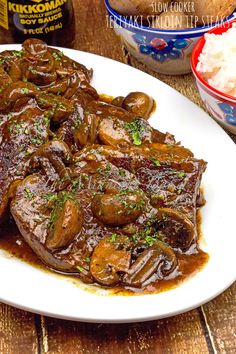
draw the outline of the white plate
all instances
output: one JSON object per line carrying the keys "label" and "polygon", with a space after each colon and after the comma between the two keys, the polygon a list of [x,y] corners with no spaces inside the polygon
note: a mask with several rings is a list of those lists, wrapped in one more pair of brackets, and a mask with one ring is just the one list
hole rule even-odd
{"label": "white plate", "polygon": [[[202,231],[205,239],[202,248],[210,254],[210,259],[205,268],[175,289],[159,294],[140,296],[113,296],[99,295],[85,290],[68,279],[33,267],[0,251],[0,300],[4,302],[26,310],[59,318],[92,322],[129,322],[151,320],[171,316],[194,308],[212,299],[232,284],[235,279],[236,259],[236,229],[235,225],[236,213],[236,166],[235,162],[236,154],[236,146],[218,125],[205,113],[183,96],[160,81],[142,72],[112,60],[82,52],[63,49],[65,54],[89,67],[94,68],[94,75],[93,84],[100,93],[106,93],[114,96],[119,95],[125,95],[131,91],[144,91],[154,97],[157,103],[157,109],[150,121],[153,126],[164,132],[168,131],[175,134],[176,138],[195,153],[196,157],[205,159],[209,164],[203,179],[203,183],[207,202],[202,211],[203,216]],[[0,51],[7,49],[19,49],[19,46],[0,46]]]}

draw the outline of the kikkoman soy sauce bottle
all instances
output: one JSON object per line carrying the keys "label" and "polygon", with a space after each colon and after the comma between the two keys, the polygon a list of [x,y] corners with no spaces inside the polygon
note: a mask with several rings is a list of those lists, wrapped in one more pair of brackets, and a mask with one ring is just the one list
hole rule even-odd
{"label": "kikkoman soy sauce bottle", "polygon": [[13,43],[21,43],[28,38],[37,38],[43,40],[48,44],[58,46],[73,47],[73,45],[75,34],[75,21],[72,0],[0,0],[0,44]]}

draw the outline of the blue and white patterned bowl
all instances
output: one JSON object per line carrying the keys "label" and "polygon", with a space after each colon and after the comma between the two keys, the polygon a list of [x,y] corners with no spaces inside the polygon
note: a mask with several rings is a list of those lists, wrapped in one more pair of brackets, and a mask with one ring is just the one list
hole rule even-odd
{"label": "blue and white patterned bowl", "polygon": [[[191,72],[190,60],[192,51],[198,39],[216,25],[213,25],[184,30],[164,30],[156,29],[139,25],[131,21],[124,16],[121,15],[110,7],[109,0],[105,0],[105,4],[109,15],[109,23],[110,23],[128,51],[138,60],[153,70],[160,73],[172,75],[176,75],[185,74]],[[226,21],[235,17],[233,13]]]}

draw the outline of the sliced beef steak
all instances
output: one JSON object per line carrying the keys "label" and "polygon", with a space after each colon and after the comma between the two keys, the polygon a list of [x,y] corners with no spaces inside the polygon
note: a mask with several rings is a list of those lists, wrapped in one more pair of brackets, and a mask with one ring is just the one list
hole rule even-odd
{"label": "sliced beef steak", "polygon": [[[122,282],[131,286],[141,286],[151,280],[159,279],[176,269],[177,261],[174,253],[168,244],[177,250],[187,251],[196,238],[195,210],[201,175],[206,163],[194,159],[189,151],[180,147],[169,147],[170,151],[166,152],[163,146],[155,145],[150,148],[132,148],[118,151],[110,146],[93,145],[82,150],[72,159],[64,143],[55,141],[42,146],[34,155],[31,160],[35,173],[27,178],[18,186],[11,205],[11,212],[25,240],[45,263],[56,270],[75,274],[87,282],[96,282],[109,286]],[[152,196],[164,192],[169,192],[161,198],[162,204]],[[179,191],[181,185],[187,201],[183,203]]]}
{"label": "sliced beef steak", "polygon": [[22,111],[13,114],[9,113],[8,120],[0,126],[0,222],[3,218],[6,211],[11,193],[11,187],[12,182],[23,179],[26,176],[29,165],[29,159],[31,154],[36,151],[41,144],[48,140],[48,122],[45,118],[44,113],[40,110],[36,108],[22,107]]}

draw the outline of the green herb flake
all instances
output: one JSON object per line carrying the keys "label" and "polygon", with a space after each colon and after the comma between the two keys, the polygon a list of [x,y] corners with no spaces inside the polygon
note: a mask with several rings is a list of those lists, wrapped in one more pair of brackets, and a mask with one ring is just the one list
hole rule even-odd
{"label": "green herb flake", "polygon": [[121,177],[126,177],[126,171],[123,169],[119,169],[119,171],[118,172]]}
{"label": "green herb flake", "polygon": [[74,128],[77,129],[80,127],[81,123],[81,117],[79,116],[77,116],[74,122]]}
{"label": "green herb flake", "polygon": [[24,94],[29,94],[30,90],[27,88],[25,87],[21,89],[21,92]]}
{"label": "green herb flake", "polygon": [[115,242],[118,236],[117,234],[113,233],[110,238],[110,242]]}
{"label": "green herb flake", "polygon": [[151,160],[156,167],[160,167],[161,166],[161,162],[157,159],[155,158],[151,158]]}
{"label": "green herb flake", "polygon": [[21,50],[19,51],[13,51],[14,55],[17,57],[21,58],[23,54],[23,51]]}
{"label": "green herb flake", "polygon": [[157,237],[155,236],[153,237],[149,235],[147,236],[146,236],[144,240],[146,241],[144,242],[150,246],[150,247],[154,245],[157,240]]}
{"label": "green herb flake", "polygon": [[43,140],[38,138],[32,138],[31,141],[33,145],[39,145],[43,143]]}
{"label": "green herb flake", "polygon": [[137,146],[140,146],[142,143],[140,136],[140,133],[139,132],[135,132],[133,133],[132,134],[133,144]]}
{"label": "green herb flake", "polygon": [[125,123],[124,125],[125,129],[127,129],[131,135],[133,142],[134,145],[139,146],[142,144],[141,136],[141,132],[144,131],[144,127],[141,126],[141,124],[140,120],[137,119],[130,123]]}
{"label": "green herb flake", "polygon": [[61,61],[61,59],[63,55],[63,53],[61,52],[53,52],[52,55],[56,61]]}
{"label": "green herb flake", "polygon": [[107,163],[105,168],[100,167],[96,169],[97,173],[98,173],[107,177],[108,177],[111,171],[111,164],[109,163]]}
{"label": "green herb flake", "polygon": [[27,200],[32,200],[35,196],[36,194],[29,189],[30,188],[25,188],[24,190],[25,196]]}
{"label": "green herb flake", "polygon": [[[57,221],[58,215],[59,213],[66,201],[70,199],[74,201],[75,201],[74,196],[72,193],[67,192],[63,191],[56,195],[56,194],[53,195],[51,199],[47,200],[53,205],[51,205],[51,209],[52,209],[48,225],[47,226],[48,228],[52,228],[54,226],[56,219]],[[47,194],[44,195],[47,196]]]}
{"label": "green herb flake", "polygon": [[72,181],[72,190],[71,188],[72,192],[72,193],[76,193],[78,190],[79,186],[81,186],[81,179],[76,179]]}
{"label": "green herb flake", "polygon": [[178,177],[182,178],[186,176],[184,175],[186,175],[184,171],[180,171],[178,174]]}
{"label": "green herb flake", "polygon": [[76,267],[79,272],[82,273],[84,270],[84,268],[80,266],[78,266]]}
{"label": "green herb flake", "polygon": [[91,262],[91,258],[90,257],[86,257],[85,260],[88,264],[89,263]]}

